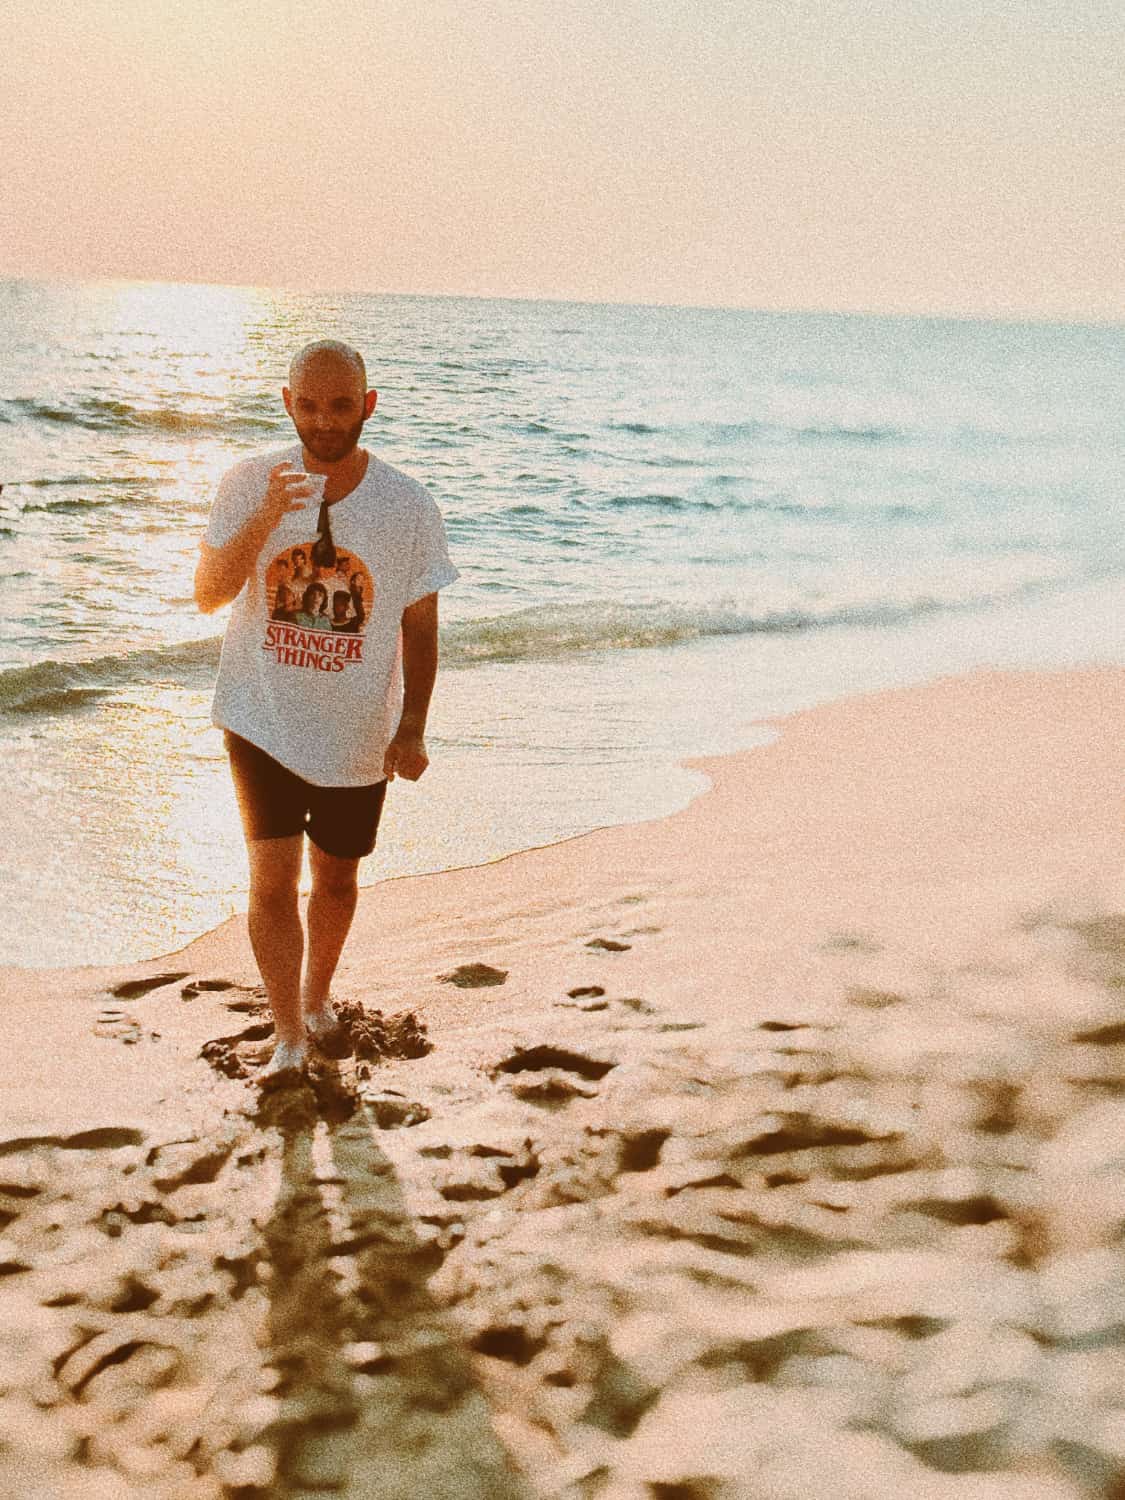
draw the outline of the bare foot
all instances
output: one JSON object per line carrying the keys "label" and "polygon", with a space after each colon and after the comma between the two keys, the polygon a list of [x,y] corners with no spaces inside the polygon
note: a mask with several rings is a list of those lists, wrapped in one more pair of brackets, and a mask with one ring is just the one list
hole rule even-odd
{"label": "bare foot", "polygon": [[308,1059],[308,1051],[306,1042],[303,1038],[296,1042],[278,1041],[269,1062],[257,1072],[259,1078],[272,1077],[287,1071],[302,1071]]}
{"label": "bare foot", "polygon": [[318,1042],[331,1035],[337,1028],[339,1019],[329,999],[317,1006],[305,1006],[305,1022],[308,1033]]}

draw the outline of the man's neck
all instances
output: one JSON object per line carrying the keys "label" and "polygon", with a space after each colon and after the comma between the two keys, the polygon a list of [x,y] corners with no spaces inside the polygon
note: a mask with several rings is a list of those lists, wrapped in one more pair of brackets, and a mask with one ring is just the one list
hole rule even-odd
{"label": "man's neck", "polygon": [[303,456],[306,469],[310,472],[323,472],[326,476],[324,496],[329,505],[346,497],[362,482],[368,468],[369,454],[364,448],[358,446],[344,458],[332,464],[321,464],[303,448]]}

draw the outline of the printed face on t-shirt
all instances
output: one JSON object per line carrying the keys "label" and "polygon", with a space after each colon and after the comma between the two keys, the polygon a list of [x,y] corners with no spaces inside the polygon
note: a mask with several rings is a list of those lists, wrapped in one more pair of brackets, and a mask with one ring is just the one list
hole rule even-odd
{"label": "printed face on t-shirt", "polygon": [[334,565],[310,565],[311,544],[288,548],[273,559],[265,571],[265,632],[261,649],[270,652],[279,667],[338,673],[363,660],[363,636],[375,595],[375,585],[369,570],[353,552],[338,552]]}

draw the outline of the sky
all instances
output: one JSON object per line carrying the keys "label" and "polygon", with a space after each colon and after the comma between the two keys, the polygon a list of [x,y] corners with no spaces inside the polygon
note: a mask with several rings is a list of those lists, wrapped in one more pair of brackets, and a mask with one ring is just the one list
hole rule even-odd
{"label": "sky", "polygon": [[325,289],[996,317],[1125,320],[1125,6],[1118,0],[322,0],[88,0],[0,0],[0,276],[194,281]]}

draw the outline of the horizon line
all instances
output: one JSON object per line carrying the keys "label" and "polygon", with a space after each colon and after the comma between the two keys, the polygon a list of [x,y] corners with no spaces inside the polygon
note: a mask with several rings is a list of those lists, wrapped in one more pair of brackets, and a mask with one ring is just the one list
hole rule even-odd
{"label": "horizon line", "polygon": [[349,287],[304,287],[265,283],[170,279],[165,277],[134,277],[118,275],[65,276],[0,272],[0,283],[28,283],[47,286],[94,285],[209,287],[226,290],[282,293],[301,296],[344,296],[431,300],[494,301],[565,306],[666,310],[670,311],[747,313],[762,316],[818,316],[832,318],[870,318],[941,322],[1073,327],[1112,328],[1125,327],[1125,310],[1119,315],[1078,315],[1031,313],[943,312],[893,311],[879,308],[837,309],[815,306],[766,307],[747,304],[662,302],[484,293],[400,291]]}

